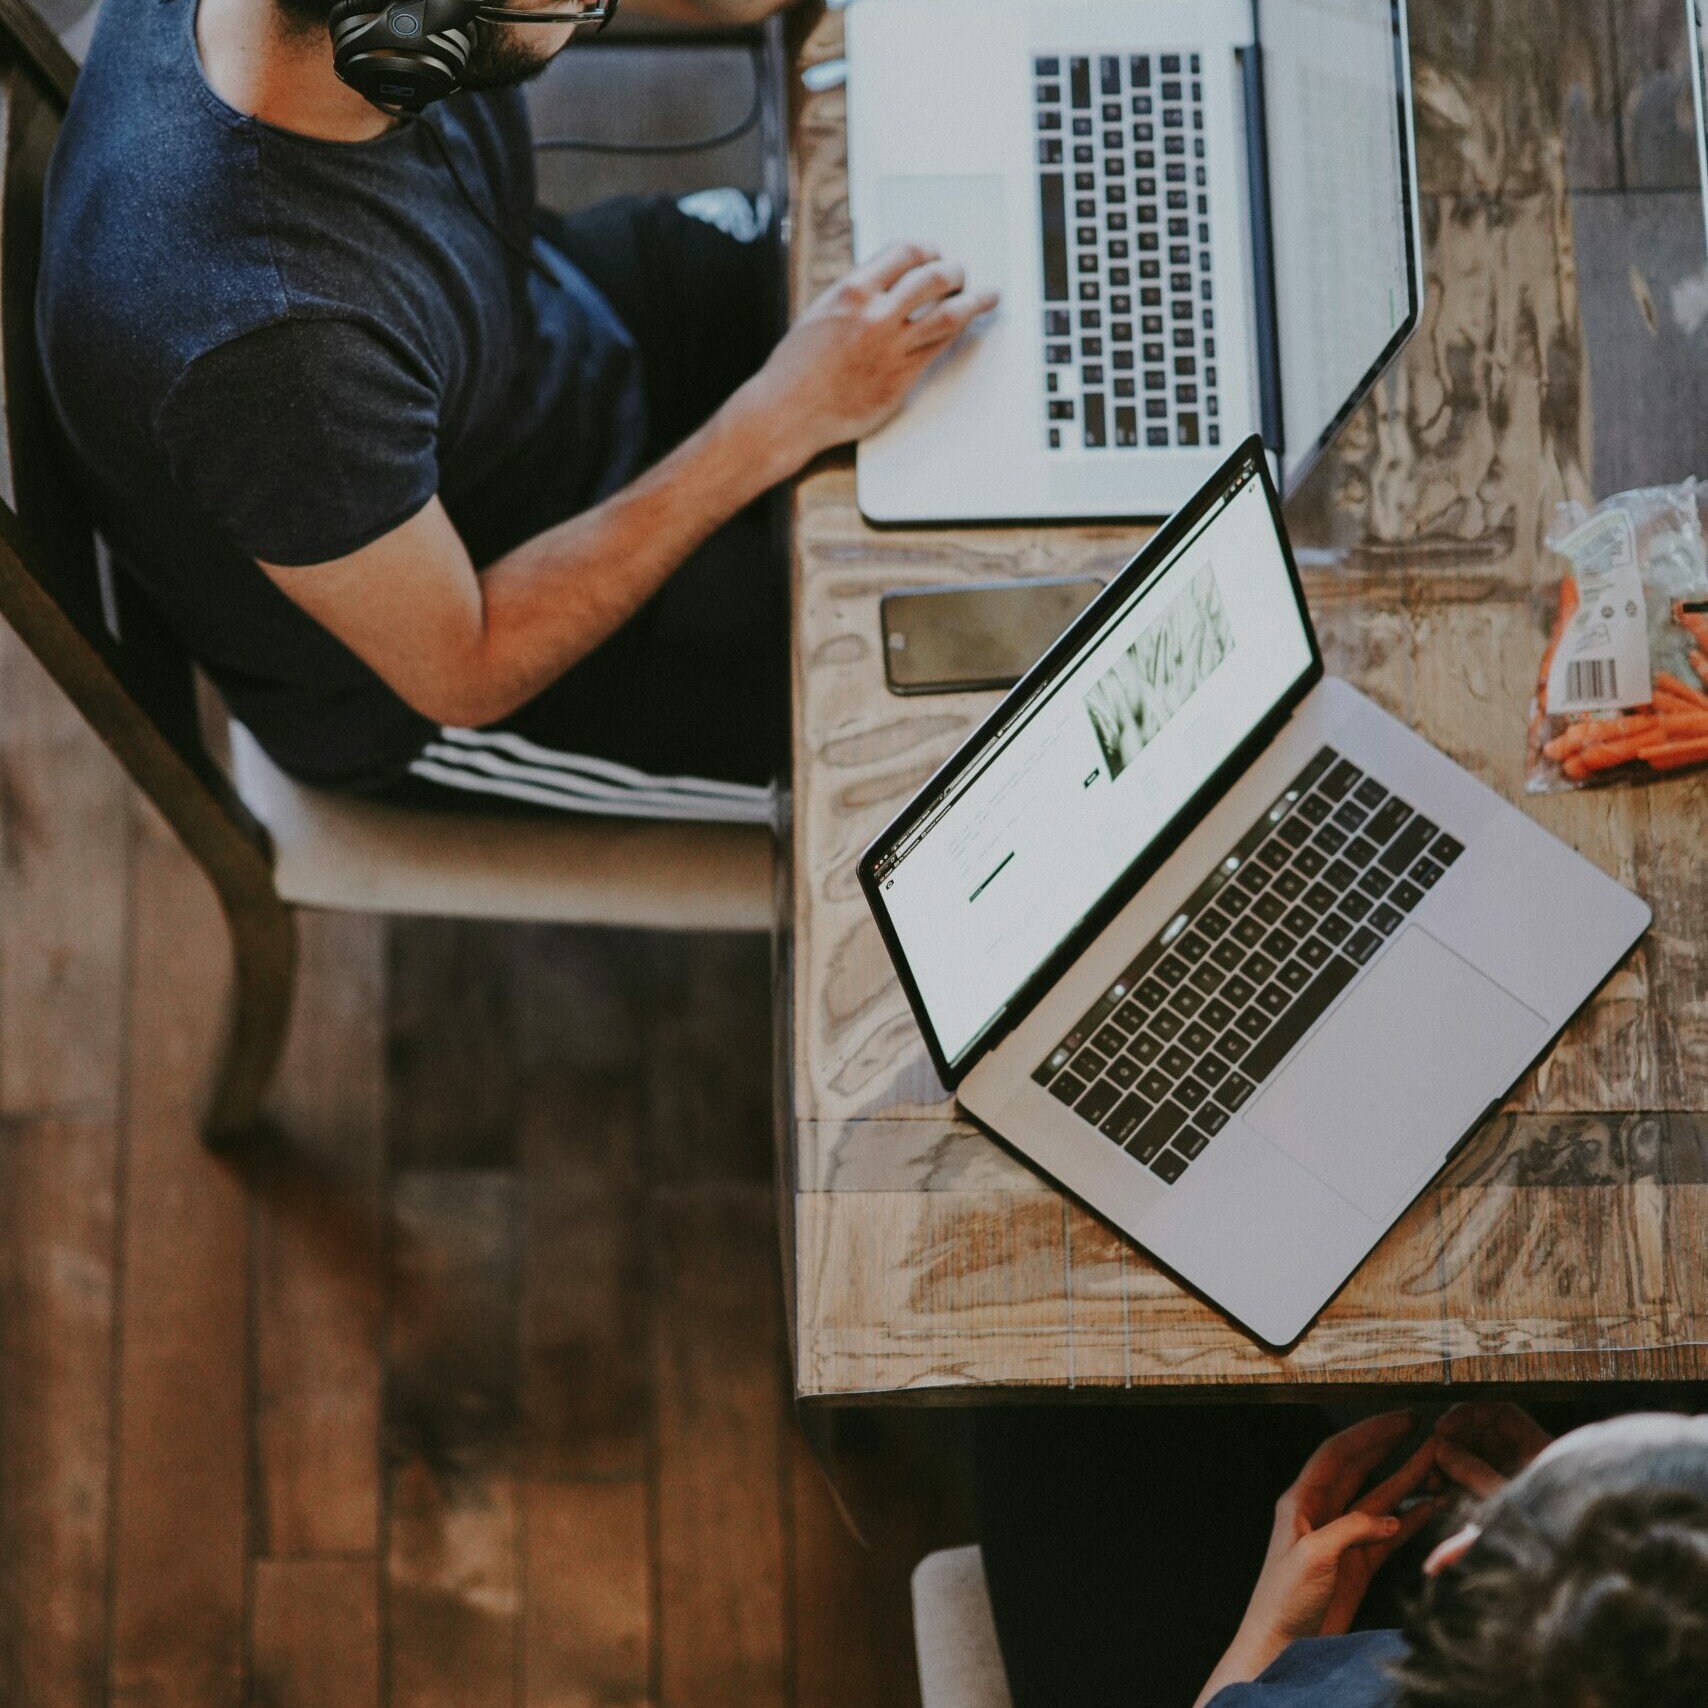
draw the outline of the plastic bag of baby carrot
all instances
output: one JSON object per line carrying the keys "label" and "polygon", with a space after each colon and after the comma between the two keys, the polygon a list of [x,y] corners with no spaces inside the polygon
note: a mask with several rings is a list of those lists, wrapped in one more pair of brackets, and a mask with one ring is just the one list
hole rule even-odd
{"label": "plastic bag of baby carrot", "polygon": [[1708,558],[1696,481],[1623,493],[1588,511],[1578,504],[1561,505],[1547,544],[1562,562],[1556,616],[1539,671],[1529,724],[1527,778],[1529,792],[1544,793],[1665,778],[1708,763]]}

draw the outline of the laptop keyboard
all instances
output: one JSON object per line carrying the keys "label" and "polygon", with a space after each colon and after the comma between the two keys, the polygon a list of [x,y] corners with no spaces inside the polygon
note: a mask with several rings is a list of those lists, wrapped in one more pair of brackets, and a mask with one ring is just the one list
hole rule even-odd
{"label": "laptop keyboard", "polygon": [[1038,1067],[1032,1078],[1170,1185],[1178,1180],[1393,935],[1464,850],[1456,840],[1334,750],[1325,747],[1272,808],[1255,823],[1190,900]]}
{"label": "laptop keyboard", "polygon": [[1201,55],[1200,54],[1046,55],[1034,59],[1045,295],[1043,342],[1048,444],[1052,450],[1158,450],[1221,445],[1211,232]]}

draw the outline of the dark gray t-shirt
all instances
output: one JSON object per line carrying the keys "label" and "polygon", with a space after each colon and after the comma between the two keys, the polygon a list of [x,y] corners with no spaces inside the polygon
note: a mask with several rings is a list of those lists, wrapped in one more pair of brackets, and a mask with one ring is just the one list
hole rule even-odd
{"label": "dark gray t-shirt", "polygon": [[372,543],[440,495],[478,566],[624,485],[640,468],[647,428],[638,361],[631,338],[591,283],[554,252],[551,284],[520,260],[537,237],[531,137],[517,92],[457,96],[368,144],[331,144],[280,131],[230,109],[207,86],[194,51],[194,0],[108,0],[50,167],[38,325],[52,395],[85,472],[98,522],[122,570],[140,583],[275,759],[302,780],[359,789],[389,782],[420,749],[429,728],[346,649],[281,595],[254,560],[295,567],[330,561]]}

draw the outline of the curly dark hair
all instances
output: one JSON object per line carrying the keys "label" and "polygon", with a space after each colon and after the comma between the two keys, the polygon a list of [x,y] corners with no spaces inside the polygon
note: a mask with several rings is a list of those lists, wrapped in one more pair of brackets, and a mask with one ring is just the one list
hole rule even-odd
{"label": "curly dark hair", "polygon": [[1482,1533],[1460,1560],[1429,1581],[1406,1626],[1410,1654],[1397,1671],[1402,1708],[1699,1708],[1708,1703],[1708,1446],[1657,1446],[1617,1457],[1578,1451],[1535,1467],[1487,1507]]}

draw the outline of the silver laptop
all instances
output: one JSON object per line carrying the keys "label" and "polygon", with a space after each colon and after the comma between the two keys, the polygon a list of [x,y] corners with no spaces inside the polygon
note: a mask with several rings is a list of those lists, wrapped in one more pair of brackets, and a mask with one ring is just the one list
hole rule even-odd
{"label": "silver laptop", "polygon": [[1269,1345],[1295,1341],[1467,1135],[1479,1126],[1648,927],[1648,908],[1348,685],[1324,674],[1261,442],[1255,435],[1106,590],[861,860],[860,877],[939,1072],[968,1112]]}
{"label": "silver laptop", "polygon": [[1417,326],[1423,292],[1405,0],[853,0],[847,15],[850,198],[857,251],[865,259],[896,239],[927,240],[967,266],[973,286],[1000,288],[1003,304],[929,375],[898,419],[858,448],[858,498],[867,519],[890,523],[1164,516],[1183,504],[1247,435],[1260,429],[1288,492]]}

